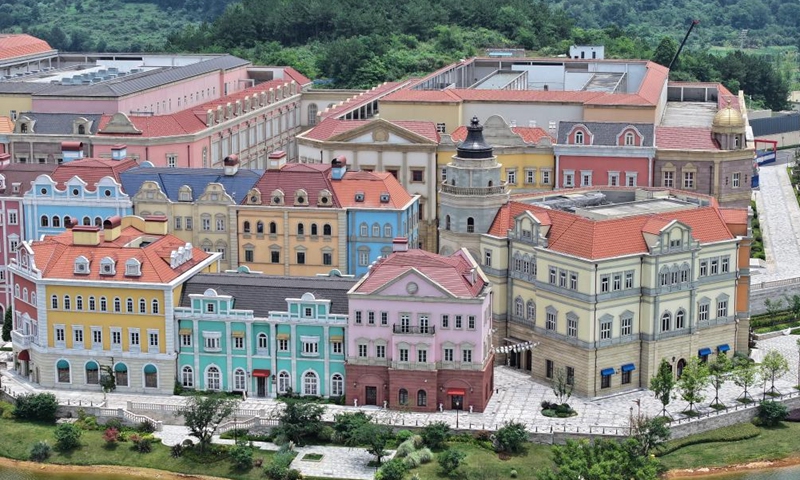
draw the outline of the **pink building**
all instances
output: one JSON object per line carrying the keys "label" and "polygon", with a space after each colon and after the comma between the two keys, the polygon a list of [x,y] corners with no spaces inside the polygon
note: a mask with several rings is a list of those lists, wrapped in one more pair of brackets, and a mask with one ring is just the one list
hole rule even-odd
{"label": "pink building", "polygon": [[478,265],[465,248],[448,257],[416,249],[408,250],[406,239],[396,239],[393,254],[376,262],[364,278],[350,290],[346,376],[346,398],[362,405],[384,405],[407,408],[416,411],[435,411],[439,408],[483,411],[493,392],[493,352],[491,342],[491,287]]}

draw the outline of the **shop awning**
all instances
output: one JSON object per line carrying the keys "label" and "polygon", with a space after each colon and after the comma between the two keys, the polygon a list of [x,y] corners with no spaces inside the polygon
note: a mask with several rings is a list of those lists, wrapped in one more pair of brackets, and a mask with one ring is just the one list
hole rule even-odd
{"label": "shop awning", "polygon": [[115,365],[114,370],[116,372],[127,372],[127,366],[123,363],[117,363],[119,364]]}
{"label": "shop awning", "polygon": [[192,333],[192,329],[190,328],[182,328],[179,330],[179,334],[182,335],[191,335]]}
{"label": "shop awning", "polygon": [[290,334],[286,333],[278,333],[275,337],[279,340],[287,340],[290,338]]}
{"label": "shop awning", "polygon": [[99,367],[97,363],[93,361],[88,361],[85,366],[85,370],[90,371],[94,371],[99,370]]}
{"label": "shop awning", "polygon": [[602,370],[601,371],[601,376],[609,376],[614,374],[615,372],[614,368],[607,368]]}
{"label": "shop awning", "polygon": [[57,362],[57,368],[60,369],[69,369],[70,367],[69,362],[66,362],[68,361],[62,359]]}
{"label": "shop awning", "polygon": [[622,372],[629,372],[635,370],[635,365],[631,363],[632,364],[626,364],[621,367]]}
{"label": "shop awning", "polygon": [[711,355],[712,351],[710,348],[703,348],[698,351],[698,356],[703,357],[701,356],[706,356]]}
{"label": "shop awning", "polygon": [[462,396],[466,393],[464,389],[448,389],[447,392],[448,395],[453,395]]}
{"label": "shop awning", "polygon": [[252,376],[255,377],[269,377],[271,372],[267,369],[254,369],[252,372]]}
{"label": "shop awning", "polygon": [[157,369],[154,365],[150,364],[149,364],[144,367],[144,373],[147,374],[153,374],[157,373]]}
{"label": "shop awning", "polygon": [[16,358],[20,361],[30,361],[30,357],[29,350],[23,350],[22,351],[21,350]]}
{"label": "shop awning", "polygon": [[343,340],[343,336],[339,335],[337,336],[332,336],[330,337],[330,341],[333,343],[342,342]]}
{"label": "shop awning", "polygon": [[730,350],[730,348],[728,344],[722,344],[717,347],[718,351],[722,353],[726,352]]}
{"label": "shop awning", "polygon": [[233,331],[231,335],[232,335],[233,338],[244,338],[245,336],[245,332],[243,331]]}

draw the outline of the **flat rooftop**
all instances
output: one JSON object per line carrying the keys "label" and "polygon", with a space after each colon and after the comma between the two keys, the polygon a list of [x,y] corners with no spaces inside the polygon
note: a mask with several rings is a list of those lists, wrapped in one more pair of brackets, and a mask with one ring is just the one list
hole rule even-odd
{"label": "flat rooftop", "polygon": [[636,201],[627,203],[604,205],[593,207],[577,208],[573,213],[595,220],[601,220],[615,218],[620,218],[639,215],[664,213],[681,210],[698,208],[698,205],[679,200],[675,198],[665,198],[663,199],[657,199]]}
{"label": "flat rooftop", "polygon": [[701,127],[710,128],[714,117],[718,111],[718,106],[717,102],[688,102],[668,101],[661,122],[661,126],[670,127]]}

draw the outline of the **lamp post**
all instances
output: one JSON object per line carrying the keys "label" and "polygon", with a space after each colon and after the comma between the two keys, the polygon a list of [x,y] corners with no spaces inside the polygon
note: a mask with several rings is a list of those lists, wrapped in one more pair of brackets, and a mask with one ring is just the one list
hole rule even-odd
{"label": "lamp post", "polygon": [[457,431],[459,428],[459,412],[461,404],[462,403],[458,400],[455,401],[455,402],[457,418],[456,427]]}

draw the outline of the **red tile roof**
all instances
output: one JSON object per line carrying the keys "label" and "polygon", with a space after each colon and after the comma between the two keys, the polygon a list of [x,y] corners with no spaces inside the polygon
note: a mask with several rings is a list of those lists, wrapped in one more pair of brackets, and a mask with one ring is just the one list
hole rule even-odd
{"label": "red tile roof", "polygon": [[[338,201],[343,207],[352,208],[373,208],[400,209],[406,206],[412,198],[394,176],[387,172],[375,172],[359,171],[357,172],[347,172],[342,180],[331,180],[333,189]],[[355,202],[355,195],[358,191],[364,194],[364,202]],[[384,193],[389,193],[389,202],[382,203],[379,196]]]}
{"label": "red tile roof", "polygon": [[[307,204],[302,207],[317,207],[320,192],[327,190],[333,195],[332,207],[340,207],[329,178],[330,164],[286,164],[279,170],[266,170],[254,187],[261,191],[261,205],[270,205],[272,192],[280,188],[284,194],[284,207],[294,206],[294,195],[297,190],[304,189],[307,195]],[[246,195],[241,204],[249,204],[249,200]]]}
{"label": "red tile roof", "polygon": [[121,183],[120,174],[139,165],[134,159],[117,160],[94,158],[88,158],[64,163],[59,165],[50,176],[54,181],[58,183],[60,188],[64,188],[69,180],[76,176],[85,182],[90,189],[94,187],[103,177],[112,177],[116,182]]}
{"label": "red tile roof", "polygon": [[463,100],[457,95],[456,95],[452,89],[442,91],[438,90],[418,90],[404,89],[395,92],[381,99],[381,102],[416,102],[414,101],[427,102],[455,103],[459,103]]}
{"label": "red tile roof", "polygon": [[719,209],[713,206],[656,214],[647,214],[603,220],[592,220],[575,214],[512,201],[502,207],[496,216],[488,234],[505,238],[509,229],[513,228],[515,218],[524,212],[529,212],[541,220],[545,215],[551,225],[548,234],[548,249],[558,252],[591,260],[646,253],[648,249],[644,234],[657,234],[663,227],[676,220],[691,228],[693,237],[702,243],[716,242],[733,239],[733,235],[728,228]]}
{"label": "red tile roof", "polygon": [[0,60],[3,60],[43,53],[54,50],[47,42],[27,34],[0,34]]}
{"label": "red tile roof", "polygon": [[[520,136],[525,143],[536,144],[543,138],[549,138],[552,143],[556,143],[556,139],[552,136],[544,129],[540,127],[511,127],[512,132]],[[450,134],[451,138],[453,142],[461,142],[466,138],[467,132],[467,127],[462,125]]]}
{"label": "red tile roof", "polygon": [[0,134],[6,134],[13,133],[14,127],[14,123],[9,116],[0,116]]}
{"label": "red tile roof", "polygon": [[[10,163],[0,167],[0,175],[4,176],[5,184],[4,188],[0,189],[0,196],[9,197],[22,197],[31,188],[31,184],[39,175],[52,173],[57,166],[54,164],[49,164],[27,163],[23,164],[15,163]],[[19,183],[20,187],[18,192],[13,191],[13,183]]]}
{"label": "red tile roof", "polygon": [[[325,119],[315,127],[302,134],[303,137],[314,140],[327,140],[344,133],[379,120],[341,120],[330,117]],[[433,122],[419,121],[387,121],[394,125],[426,138],[436,143],[440,141],[440,137]]]}
{"label": "red tile roof", "polygon": [[672,127],[658,126],[656,129],[656,148],[661,149],[684,150],[719,150],[720,146],[712,136],[711,128],[697,127]]}
{"label": "red tile roof", "polygon": [[298,85],[303,86],[307,85],[313,82],[307,77],[292,67],[284,67],[284,72],[290,79],[295,81]]}
{"label": "red tile roof", "polygon": [[721,208],[720,212],[726,223],[731,224],[747,224],[748,220],[748,211],[745,209],[731,209]]}
{"label": "red tile roof", "polygon": [[405,252],[394,253],[386,258],[378,261],[359,284],[354,289],[352,293],[369,294],[377,291],[408,272],[416,271],[436,283],[456,297],[471,298],[477,297],[488,282],[478,268],[473,284],[472,279],[472,270],[477,268],[474,261],[465,250],[461,250],[450,256],[444,256],[418,249],[411,249]]}
{"label": "red tile roof", "polygon": [[[207,259],[211,256],[199,248],[193,246],[191,259],[174,269],[170,265],[170,253],[185,245],[184,241],[172,235],[162,236],[147,234],[148,238],[159,237],[154,241],[143,248],[125,247],[126,244],[146,234],[129,225],[122,230],[120,237],[113,241],[104,242],[102,231],[100,244],[96,246],[84,245],[72,245],[72,231],[66,231],[58,235],[45,237],[44,240],[31,242],[30,246],[33,251],[36,267],[40,269],[43,278],[54,279],[88,280],[133,283],[169,283]],[[132,258],[141,262],[141,277],[125,276],[125,262]],[[100,275],[100,260],[108,256],[116,262],[115,275]],[[75,274],[74,261],[80,256],[84,256],[90,263],[90,274]]]}

